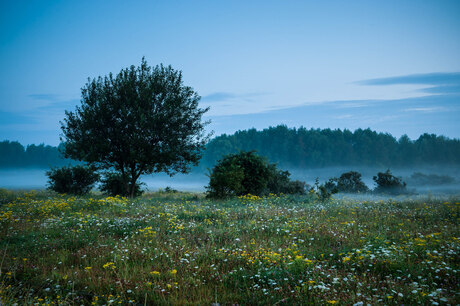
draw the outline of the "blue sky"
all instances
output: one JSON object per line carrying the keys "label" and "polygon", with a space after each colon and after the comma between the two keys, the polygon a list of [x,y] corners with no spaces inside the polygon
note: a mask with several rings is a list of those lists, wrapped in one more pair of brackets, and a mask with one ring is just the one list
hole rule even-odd
{"label": "blue sky", "polygon": [[293,127],[304,126],[308,128],[370,128],[400,136],[407,133],[413,139],[426,131],[460,139],[460,1],[165,1],[3,1],[0,6],[0,139],[17,140],[25,144],[36,143],[59,144],[59,121],[63,119],[65,110],[73,110],[79,102],[81,88],[88,78],[119,71],[125,67],[139,64],[143,55],[151,65],[162,63],[183,71],[185,83],[193,87],[202,97],[201,104],[212,108],[206,117],[213,121],[208,128],[215,131],[215,135],[253,127],[260,129],[281,123]]}

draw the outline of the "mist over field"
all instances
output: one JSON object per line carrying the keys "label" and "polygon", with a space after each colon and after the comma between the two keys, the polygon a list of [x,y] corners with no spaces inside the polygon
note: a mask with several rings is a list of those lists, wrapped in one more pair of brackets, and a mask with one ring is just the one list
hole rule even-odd
{"label": "mist over field", "polygon": [[[457,166],[453,167],[435,167],[390,169],[394,175],[400,177],[407,183],[407,187],[409,191],[419,194],[432,194],[436,195],[445,194],[460,194],[460,167]],[[142,188],[147,191],[154,191],[163,190],[167,187],[181,191],[200,192],[204,192],[209,182],[209,178],[206,173],[196,170],[188,174],[178,174],[172,177],[162,173],[141,176],[140,181],[143,183]],[[304,181],[309,185],[313,185],[317,177],[321,183],[333,177],[338,177],[343,173],[350,171],[356,171],[361,173],[363,182],[372,190],[376,185],[372,178],[379,172],[384,172],[388,168],[380,167],[368,167],[342,166],[340,167],[332,167],[309,169],[294,169],[286,168],[291,174],[292,179]],[[48,169],[11,168],[9,169],[0,169],[0,188],[16,189],[20,190],[34,189],[39,190],[47,188],[47,179],[45,173]],[[438,176],[447,176],[453,179],[453,182],[438,184],[434,183],[430,184],[415,182],[410,177],[417,172],[422,173],[427,175],[434,174]]]}

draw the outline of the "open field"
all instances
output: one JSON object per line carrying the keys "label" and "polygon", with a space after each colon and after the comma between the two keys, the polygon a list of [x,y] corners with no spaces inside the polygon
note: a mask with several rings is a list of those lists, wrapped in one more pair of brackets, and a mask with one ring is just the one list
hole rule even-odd
{"label": "open field", "polygon": [[460,304],[459,275],[460,232],[458,227],[460,198],[420,198],[378,201],[342,198],[321,204],[311,196],[299,197],[288,196],[260,198],[251,196],[225,201],[206,200],[201,195],[180,193],[172,194],[159,193],[146,195],[137,199],[60,196],[45,192],[22,193],[0,190],[0,249],[1,253],[0,298],[3,304],[129,304],[275,304],[453,304]]}

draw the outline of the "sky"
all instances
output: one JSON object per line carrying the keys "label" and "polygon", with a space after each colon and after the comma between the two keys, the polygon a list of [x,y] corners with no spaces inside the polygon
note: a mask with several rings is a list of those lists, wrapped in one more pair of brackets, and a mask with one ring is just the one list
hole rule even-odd
{"label": "sky", "polygon": [[87,1],[1,0],[0,8],[0,140],[18,141],[24,144],[41,143],[55,145],[59,144],[60,124],[67,110],[73,110],[80,103],[81,89],[88,79],[113,73],[131,65],[139,65],[144,55],[150,65],[165,64],[182,71],[185,85],[193,87],[201,97],[200,107],[211,107],[205,118],[212,121],[207,127],[215,136],[253,127],[261,129],[280,124],[292,127],[348,129],[367,128],[392,134],[396,137],[406,134],[414,140],[424,133],[432,133],[460,139],[460,1],[395,1],[391,0],[379,1],[217,1]]}

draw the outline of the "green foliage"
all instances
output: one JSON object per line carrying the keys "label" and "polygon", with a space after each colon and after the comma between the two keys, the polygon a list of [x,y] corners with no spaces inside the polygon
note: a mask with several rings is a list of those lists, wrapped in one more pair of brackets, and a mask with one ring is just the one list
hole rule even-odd
{"label": "green foliage", "polygon": [[406,187],[406,183],[402,181],[402,179],[391,174],[389,169],[385,172],[380,172],[375,176],[373,178],[377,185],[377,187],[373,190],[378,193],[398,194],[407,193]]}
{"label": "green foliage", "polygon": [[291,194],[304,195],[306,192],[306,183],[298,180],[291,180],[289,171],[285,171],[277,169],[275,164],[270,164],[270,170],[271,174],[268,183],[268,189],[270,193],[277,194]]}
{"label": "green foliage", "polygon": [[327,201],[331,198],[332,195],[338,192],[337,183],[337,179],[335,178],[331,178],[327,181],[322,184],[319,184],[319,179],[317,178],[313,187],[310,189],[310,193],[316,194],[317,198],[322,202]]}
{"label": "green foliage", "polygon": [[[201,171],[213,167],[222,156],[235,153],[239,150],[249,151],[254,150],[284,168],[298,168],[302,169],[335,166],[405,167],[409,166],[438,165],[444,166],[460,165],[460,140],[448,138],[431,134],[424,134],[415,140],[411,140],[406,134],[398,139],[386,133],[378,133],[369,129],[345,130],[290,128],[280,125],[275,127],[270,127],[260,131],[254,129],[239,131],[232,135],[221,135],[214,138],[206,144],[206,150],[200,163]],[[0,167],[35,166],[60,166],[70,163],[59,156],[57,148],[44,145],[25,147],[16,142],[2,141],[0,145]]]}
{"label": "green foliage", "polygon": [[27,167],[40,167],[47,168],[51,166],[56,167],[74,163],[74,161],[64,159],[59,152],[59,148],[43,144],[37,145],[32,144],[25,147],[17,141],[0,141],[0,168]]}
{"label": "green foliage", "polygon": [[0,285],[2,305],[92,305],[210,305],[214,303],[222,305],[361,305],[363,300],[372,305],[458,304],[459,239],[458,206],[459,198],[410,198],[381,201],[370,196],[366,201],[348,198],[321,203],[309,196],[281,196],[232,198],[225,201],[193,198],[194,194],[148,194],[135,199],[93,196],[80,197],[35,193],[11,192],[12,202],[0,208],[0,248],[2,255]]}
{"label": "green foliage", "polygon": [[182,73],[170,67],[158,66],[150,67],[143,58],[140,67],[132,66],[123,70],[115,76],[111,74],[91,80],[82,88],[81,105],[73,112],[66,111],[66,116],[61,125],[65,143],[64,150],[65,156],[84,161],[95,165],[100,169],[114,169],[123,175],[123,182],[129,178],[127,194],[134,197],[136,182],[140,175],[158,172],[165,172],[171,175],[178,173],[188,173],[191,164],[197,165],[208,138],[204,132],[204,127],[207,123],[201,121],[201,117],[208,109],[198,109],[199,95],[190,87],[183,85]]}
{"label": "green foliage", "polygon": [[49,177],[48,184],[49,185],[48,189],[61,193],[71,194],[78,195],[82,195],[87,193],[93,188],[95,184],[99,179],[99,174],[96,173],[94,168],[86,166],[79,165],[73,166],[58,168],[53,168],[45,173]]}
{"label": "green foliage", "polygon": [[387,133],[380,133],[367,129],[347,130],[292,128],[282,125],[259,130],[253,129],[239,131],[232,135],[221,135],[212,139],[207,145],[206,153],[203,157],[202,168],[211,167],[224,155],[235,153],[239,150],[247,151],[256,150],[259,154],[267,157],[270,162],[277,163],[280,167],[287,168],[303,169],[325,167],[342,166],[401,167],[425,165],[460,165],[460,140],[448,138],[431,134],[423,134],[416,140],[412,140],[405,135],[398,139]]}
{"label": "green foliage", "polygon": [[370,190],[369,189],[362,180],[361,177],[361,173],[354,171],[348,171],[350,172],[343,173],[337,180],[337,188],[339,192],[354,193],[367,192]]}
{"label": "green foliage", "polygon": [[[101,180],[101,184],[99,188],[104,194],[111,196],[128,196],[131,194],[126,191],[132,189],[131,186],[126,186],[130,184],[130,179],[124,179],[120,173],[114,172],[106,172]],[[141,184],[136,182],[134,188],[134,192],[133,196],[139,196],[144,192],[141,188]]]}
{"label": "green foliage", "polygon": [[258,155],[253,151],[248,152],[242,152],[225,156],[212,170],[209,175],[210,181],[207,187],[207,192],[209,197],[220,198],[250,194],[259,196],[269,194],[267,193],[279,194],[283,193],[288,194],[305,194],[305,183],[298,181],[293,181],[289,180],[290,172],[278,170],[274,164],[270,164],[262,157]]}

